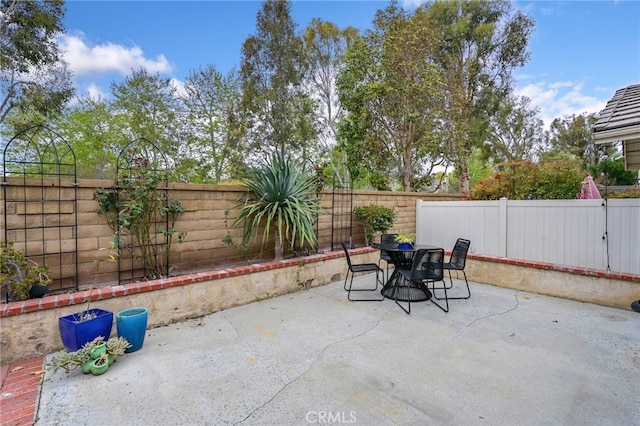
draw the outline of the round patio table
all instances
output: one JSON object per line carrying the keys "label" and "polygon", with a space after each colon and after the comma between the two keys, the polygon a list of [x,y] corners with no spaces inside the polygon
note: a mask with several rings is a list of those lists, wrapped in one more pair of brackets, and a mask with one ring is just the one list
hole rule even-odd
{"label": "round patio table", "polygon": [[410,248],[400,248],[398,243],[389,243],[381,244],[380,249],[389,256],[391,262],[394,266],[393,272],[381,290],[384,297],[398,301],[409,302],[417,302],[430,300],[432,296],[431,292],[424,286],[419,286],[404,280],[400,272],[402,270],[411,270],[412,267],[414,254],[421,249],[440,249],[436,246],[420,244],[415,244]]}

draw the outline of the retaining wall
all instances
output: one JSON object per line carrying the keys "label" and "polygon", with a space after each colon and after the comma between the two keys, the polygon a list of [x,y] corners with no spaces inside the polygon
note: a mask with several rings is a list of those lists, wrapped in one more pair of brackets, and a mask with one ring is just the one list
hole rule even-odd
{"label": "retaining wall", "polygon": [[[143,306],[149,309],[148,327],[151,328],[205,315],[221,310],[344,279],[346,264],[343,252],[336,251],[305,257],[191,274],[159,280],[104,287],[99,289],[58,295],[1,305],[0,317],[2,325],[0,329],[1,365],[50,353],[63,349],[57,324],[59,317],[84,310],[88,299],[92,300],[92,306],[116,312],[132,307]],[[507,259],[469,254],[466,270],[469,281],[489,284],[630,310],[631,301],[640,299],[640,276],[583,269],[579,270],[539,263],[518,262]],[[367,247],[350,250],[354,263],[376,262],[380,251]],[[471,284],[472,299],[459,303],[473,303],[473,284]]]}

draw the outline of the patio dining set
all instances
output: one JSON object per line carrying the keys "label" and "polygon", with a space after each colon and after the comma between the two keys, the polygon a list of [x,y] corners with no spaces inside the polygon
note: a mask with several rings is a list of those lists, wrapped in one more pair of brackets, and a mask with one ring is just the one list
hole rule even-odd
{"label": "patio dining set", "polygon": [[[380,251],[379,263],[353,263],[348,252],[347,244],[343,242],[342,246],[346,256],[348,268],[344,283],[344,287],[349,301],[381,301],[387,299],[394,300],[407,314],[411,314],[411,303],[429,301],[446,313],[449,312],[449,300],[470,298],[470,290],[465,271],[466,258],[470,245],[470,241],[463,238],[458,238],[447,261],[445,261],[445,250],[440,247],[429,245],[399,243],[395,241],[396,234],[381,234],[380,244],[374,244]],[[466,295],[453,297],[448,293],[453,287],[452,270],[462,273],[466,286]],[[353,279],[355,274],[375,272],[375,287],[353,288]],[[381,285],[380,297],[363,297],[355,298],[351,292],[376,292]],[[449,283],[445,281],[444,270],[448,271]],[[383,260],[386,264],[386,271],[380,266]]]}

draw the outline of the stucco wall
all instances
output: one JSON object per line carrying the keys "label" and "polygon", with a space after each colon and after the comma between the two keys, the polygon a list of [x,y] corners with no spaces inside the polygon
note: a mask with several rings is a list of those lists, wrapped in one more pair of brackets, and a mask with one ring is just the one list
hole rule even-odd
{"label": "stucco wall", "polygon": [[563,298],[615,308],[630,310],[630,305],[632,301],[640,299],[640,275],[615,273],[587,268],[577,268],[538,262],[515,261],[511,259],[488,256],[470,254],[467,260],[465,271],[470,280],[481,283]]}

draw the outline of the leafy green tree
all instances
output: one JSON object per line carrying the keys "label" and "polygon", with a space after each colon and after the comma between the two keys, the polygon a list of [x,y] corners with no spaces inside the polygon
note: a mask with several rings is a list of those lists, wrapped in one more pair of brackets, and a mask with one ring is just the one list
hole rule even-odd
{"label": "leafy green tree", "polygon": [[59,56],[58,46],[55,37],[65,31],[62,22],[64,15],[64,2],[60,0],[29,1],[1,0],[0,25],[0,106],[0,125],[4,125],[10,113],[15,109],[25,112],[34,111],[46,117],[53,116],[58,113],[73,94],[70,73],[65,62]]}
{"label": "leafy green tree", "polygon": [[636,185],[638,182],[638,172],[633,170],[626,170],[624,157],[619,153],[614,153],[610,156],[607,156],[603,158],[596,164],[589,167],[589,170],[596,180],[605,185]]}
{"label": "leafy green tree", "polygon": [[123,123],[122,132],[122,138],[128,142],[141,138],[151,142],[164,152],[173,167],[174,179],[189,180],[183,176],[188,175],[191,171],[181,166],[181,160],[185,156],[186,124],[179,105],[175,87],[168,78],[163,78],[158,74],[149,74],[144,68],[133,72],[120,83],[111,83],[111,90],[113,98],[112,105],[114,114],[119,122]]}
{"label": "leafy green tree", "polygon": [[301,38],[295,34],[296,26],[291,17],[289,0],[266,0],[257,15],[256,26],[256,34],[246,39],[242,47],[241,70],[243,93],[243,104],[248,113],[250,147],[256,155],[278,152],[282,159],[289,152],[306,159],[311,157],[316,146],[315,104],[303,89],[303,80],[307,67]]}
{"label": "leafy green tree", "polygon": [[491,124],[488,134],[488,138],[484,146],[486,156],[490,158],[496,163],[529,160],[534,160],[543,147],[545,134],[542,121],[539,117],[539,108],[531,106],[531,100],[526,97],[517,97],[510,95],[499,107],[495,115],[491,116]]}
{"label": "leafy green tree", "polygon": [[[344,56],[348,47],[358,37],[358,30],[352,27],[341,29],[332,23],[315,17],[303,32],[304,51],[309,65],[304,85],[316,104],[316,120],[318,124],[318,141],[319,157],[317,161],[323,162],[321,166],[316,166],[323,169],[323,180],[344,188],[348,174],[345,170],[345,152],[338,149],[336,143],[339,136],[339,123],[344,118],[345,112],[339,100],[336,85],[337,75],[344,65]],[[356,169],[356,177],[360,176],[360,169]],[[369,172],[365,172],[363,176],[369,176]],[[354,187],[353,182],[349,181],[350,186]]]}
{"label": "leafy green tree", "polygon": [[377,169],[383,174],[392,171],[402,189],[406,191],[412,191],[412,184],[430,176],[435,166],[442,164],[443,160],[440,155],[439,124],[442,118],[439,70],[433,63],[424,59],[433,56],[433,35],[430,28],[421,24],[417,16],[412,16],[393,4],[377,13],[374,22],[374,29],[367,32],[350,46],[345,57],[345,66],[341,71],[337,80],[340,101],[350,113],[341,124],[342,143],[354,163],[360,163],[367,153],[371,169]]}
{"label": "leafy green tree", "polygon": [[110,103],[102,99],[82,98],[73,106],[67,109],[64,114],[55,124],[58,132],[70,145],[76,157],[77,177],[91,179],[115,179],[116,158],[121,148],[128,142],[122,138],[122,124],[114,113]]}
{"label": "leafy green tree", "polygon": [[596,114],[590,114],[585,113],[578,115],[573,114],[554,119],[551,124],[548,138],[552,152],[553,151],[570,154],[575,158],[582,162],[583,166],[587,168],[596,164],[603,153],[599,152],[592,135],[592,128],[597,120]]}
{"label": "leafy green tree", "polygon": [[390,190],[391,179],[388,178],[392,174],[384,158],[368,151],[365,144],[366,125],[364,120],[356,123],[347,116],[338,123],[338,132],[339,138],[337,144],[331,151],[330,164],[327,168],[326,172],[333,186],[343,188],[373,188],[379,190]]}
{"label": "leafy green tree", "polygon": [[423,15],[427,25],[432,31],[432,39],[436,44],[431,57],[440,70],[445,90],[443,105],[447,112],[446,124],[448,133],[443,150],[460,175],[460,190],[464,193],[468,192],[469,174],[469,159],[473,149],[482,145],[487,138],[490,120],[511,89],[512,70],[525,64],[529,57],[527,50],[528,39],[532,32],[534,23],[531,18],[520,12],[513,13],[512,3],[506,0],[485,1],[481,0],[454,0],[426,3],[417,10],[417,14]]}
{"label": "leafy green tree", "polygon": [[492,160],[486,160],[479,148],[477,148],[472,151],[469,161],[469,165],[470,179],[471,187],[480,181],[491,177],[493,170],[493,164],[494,164]]}
{"label": "leafy green tree", "polygon": [[241,113],[241,89],[239,76],[233,69],[224,75],[210,65],[196,71],[192,71],[186,79],[184,87],[185,93],[181,100],[187,113],[189,134],[188,157],[192,164],[190,182],[210,182],[217,183],[243,170],[244,146],[245,141]]}
{"label": "leafy green tree", "polygon": [[319,141],[322,145],[323,152],[329,151],[337,139],[338,135],[337,123],[343,117],[343,109],[339,101],[336,89],[335,82],[338,73],[344,64],[343,57],[348,47],[358,35],[358,30],[350,26],[342,30],[333,23],[314,18],[304,31],[303,39],[306,57],[309,64],[307,84],[317,105],[317,119],[320,125]]}

